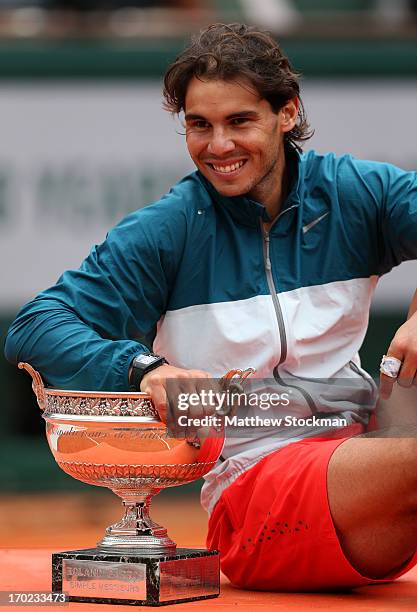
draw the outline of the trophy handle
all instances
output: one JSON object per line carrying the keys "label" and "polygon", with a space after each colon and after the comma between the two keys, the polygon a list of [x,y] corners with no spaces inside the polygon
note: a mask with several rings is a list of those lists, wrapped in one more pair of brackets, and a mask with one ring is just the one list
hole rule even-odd
{"label": "trophy handle", "polygon": [[[234,369],[229,371],[220,379],[221,387],[224,391],[234,392],[239,394],[244,393],[243,382],[252,374],[256,372],[255,368],[250,367],[244,370]],[[236,413],[237,407],[232,405],[230,405],[217,411],[218,416],[231,416]]]}
{"label": "trophy handle", "polygon": [[254,368],[250,367],[244,370],[238,369],[233,369],[229,371],[222,377],[222,381],[232,380],[237,383],[241,383],[248,377],[257,371]]}
{"label": "trophy handle", "polygon": [[18,368],[26,370],[32,378],[32,388],[36,396],[39,407],[43,411],[46,406],[46,400],[45,387],[41,376],[39,372],[34,369],[30,364],[23,362],[18,362]]}

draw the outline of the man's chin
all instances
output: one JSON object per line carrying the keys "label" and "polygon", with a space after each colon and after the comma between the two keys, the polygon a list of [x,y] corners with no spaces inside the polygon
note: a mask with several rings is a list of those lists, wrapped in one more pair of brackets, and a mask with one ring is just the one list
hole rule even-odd
{"label": "man's chin", "polygon": [[230,185],[220,183],[211,180],[207,177],[210,182],[220,195],[227,197],[235,197],[244,195],[248,192],[242,186],[234,185],[230,184]]}

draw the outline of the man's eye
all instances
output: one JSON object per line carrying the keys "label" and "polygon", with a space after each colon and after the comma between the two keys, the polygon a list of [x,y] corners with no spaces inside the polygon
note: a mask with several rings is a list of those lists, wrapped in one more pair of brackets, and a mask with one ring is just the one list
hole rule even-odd
{"label": "man's eye", "polygon": [[233,126],[234,125],[239,125],[243,124],[249,120],[245,117],[235,117],[237,118],[233,118],[231,122]]}
{"label": "man's eye", "polygon": [[207,122],[202,120],[199,120],[192,123],[191,127],[199,129],[203,129],[208,127],[208,123]]}

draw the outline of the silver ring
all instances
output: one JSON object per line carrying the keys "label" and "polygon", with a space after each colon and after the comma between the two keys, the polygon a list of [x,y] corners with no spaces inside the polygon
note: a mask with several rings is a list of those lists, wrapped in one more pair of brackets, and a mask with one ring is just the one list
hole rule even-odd
{"label": "silver ring", "polygon": [[383,355],[380,365],[380,372],[392,378],[397,378],[400,369],[402,364],[402,361],[396,358],[391,356]]}

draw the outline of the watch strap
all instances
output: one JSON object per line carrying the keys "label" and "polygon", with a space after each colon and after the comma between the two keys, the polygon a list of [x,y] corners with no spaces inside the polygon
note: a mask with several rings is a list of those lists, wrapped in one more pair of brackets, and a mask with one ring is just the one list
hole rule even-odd
{"label": "watch strap", "polygon": [[163,357],[154,353],[149,352],[147,353],[142,353],[134,357],[131,363],[131,371],[129,379],[129,387],[131,391],[140,391],[140,384],[145,374],[162,365],[168,363],[166,359]]}

